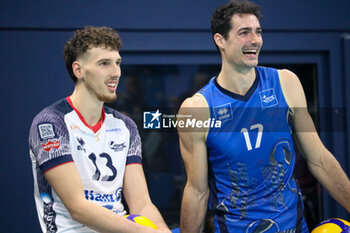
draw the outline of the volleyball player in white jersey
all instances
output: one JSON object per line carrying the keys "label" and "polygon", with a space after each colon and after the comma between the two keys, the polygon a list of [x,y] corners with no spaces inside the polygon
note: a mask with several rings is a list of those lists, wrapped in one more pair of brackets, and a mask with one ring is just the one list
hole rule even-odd
{"label": "volleyball player in white jersey", "polygon": [[[121,74],[120,64],[121,58],[119,51],[121,44],[120,36],[112,29],[105,27],[87,27],[76,31],[72,39],[65,44],[64,55],[68,71],[75,84],[73,94],[42,110],[33,121],[29,138],[30,151],[33,167],[35,190],[35,201],[41,227],[44,232],[150,232],[170,232],[159,212],[150,199],[141,163],[141,143],[136,125],[131,119],[112,109],[104,106],[104,102],[112,102],[116,100],[116,90]],[[155,230],[132,222],[122,216],[127,214],[121,201],[124,197],[131,214],[139,214],[147,217],[155,223],[159,230]]]}

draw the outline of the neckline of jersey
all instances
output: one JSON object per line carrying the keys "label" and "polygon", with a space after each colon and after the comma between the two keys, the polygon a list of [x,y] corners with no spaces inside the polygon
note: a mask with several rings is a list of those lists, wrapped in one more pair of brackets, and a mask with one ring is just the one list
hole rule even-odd
{"label": "neckline of jersey", "polygon": [[105,119],[105,111],[103,106],[102,108],[102,114],[100,120],[94,125],[93,126],[88,124],[85,120],[81,113],[79,111],[74,105],[69,95],[66,99],[69,104],[74,110],[77,114],[80,119],[84,124],[86,126],[90,129],[96,134],[102,126]]}
{"label": "neckline of jersey", "polygon": [[227,95],[232,98],[246,102],[247,102],[252,95],[256,89],[258,85],[258,83],[260,79],[260,75],[258,70],[255,66],[255,72],[256,76],[254,81],[252,85],[246,93],[245,95],[241,95],[230,91],[220,86],[217,81],[217,76],[215,77],[213,81],[215,85],[220,91],[226,95]]}

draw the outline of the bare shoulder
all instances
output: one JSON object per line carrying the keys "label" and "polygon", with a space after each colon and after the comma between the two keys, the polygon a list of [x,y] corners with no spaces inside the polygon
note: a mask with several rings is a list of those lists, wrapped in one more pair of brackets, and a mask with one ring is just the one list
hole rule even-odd
{"label": "bare shoulder", "polygon": [[201,107],[208,107],[208,105],[204,97],[200,94],[196,94],[191,97],[188,98],[182,103],[181,108],[189,108],[194,107],[192,108]]}
{"label": "bare shoulder", "polygon": [[198,119],[202,119],[208,118],[210,114],[208,104],[206,100],[202,95],[197,93],[191,97],[187,98],[182,104],[179,111],[179,114],[185,114],[190,115],[197,118]]}
{"label": "bare shoulder", "polygon": [[298,107],[305,107],[306,104],[304,91],[301,83],[298,76],[296,74],[289,70],[285,69],[280,69],[282,70],[278,70],[278,72],[283,93],[287,102],[289,106],[293,108]]}
{"label": "bare shoulder", "polygon": [[287,69],[282,69],[278,70],[278,71],[280,79],[288,86],[291,85],[298,85],[298,83],[300,83],[299,79],[297,75],[291,71]]}
{"label": "bare shoulder", "polygon": [[[203,122],[210,119],[210,112],[208,104],[204,96],[198,93],[187,99],[182,103],[176,119],[188,122]],[[189,137],[196,138],[200,140],[205,139],[208,132],[208,128],[196,128],[201,126],[198,126],[196,124],[191,126],[189,125],[185,127],[180,127],[180,123],[178,126],[178,132],[181,137]]]}

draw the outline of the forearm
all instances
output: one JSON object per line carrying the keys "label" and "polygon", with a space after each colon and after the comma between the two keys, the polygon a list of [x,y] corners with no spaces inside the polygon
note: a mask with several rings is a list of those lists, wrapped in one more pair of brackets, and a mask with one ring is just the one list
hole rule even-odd
{"label": "forearm", "polygon": [[191,185],[187,184],[184,190],[181,209],[181,214],[180,223],[181,233],[199,233],[203,232],[205,215],[206,215],[208,199],[209,195],[209,191],[207,188],[204,192],[200,192]]}
{"label": "forearm", "polygon": [[104,233],[121,233],[144,232],[153,232],[148,230],[148,228],[132,222],[103,207],[86,200],[87,201],[82,201],[78,204],[74,205],[70,210],[70,213],[73,219],[99,232]]}
{"label": "forearm", "polygon": [[321,157],[323,158],[320,164],[314,164],[310,163],[309,166],[310,170],[322,185],[335,200],[340,204],[350,213],[350,184],[349,180],[347,176],[344,172],[340,165],[330,152],[324,151],[325,155]]}
{"label": "forearm", "polygon": [[146,205],[142,207],[142,209],[137,212],[133,213],[132,212],[129,214],[138,214],[144,216],[148,218],[156,225],[158,229],[163,230],[167,230],[169,229],[167,225],[164,221],[160,213],[157,208],[152,204],[154,203],[150,203]]}

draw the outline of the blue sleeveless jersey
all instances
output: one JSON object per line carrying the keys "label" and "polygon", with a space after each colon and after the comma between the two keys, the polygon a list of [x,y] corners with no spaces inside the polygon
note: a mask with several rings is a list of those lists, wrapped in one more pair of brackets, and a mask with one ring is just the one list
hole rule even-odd
{"label": "blue sleeveless jersey", "polygon": [[303,205],[300,190],[293,175],[295,160],[295,153],[292,135],[292,125],[293,115],[283,95],[277,70],[271,68],[255,67],[256,78],[252,86],[244,96],[233,93],[219,86],[215,77],[203,88],[198,93],[204,96],[209,106],[211,118],[221,121],[221,127],[209,129],[206,142],[208,153],[209,181],[210,193],[209,208],[214,215],[215,232],[298,232],[308,232],[303,215]]}

